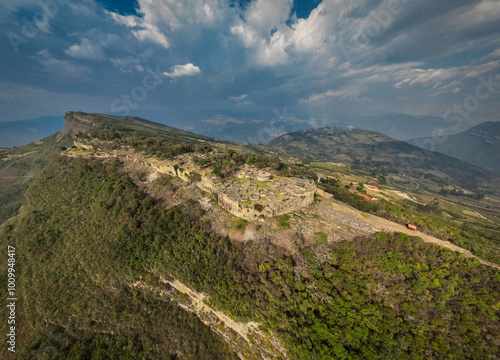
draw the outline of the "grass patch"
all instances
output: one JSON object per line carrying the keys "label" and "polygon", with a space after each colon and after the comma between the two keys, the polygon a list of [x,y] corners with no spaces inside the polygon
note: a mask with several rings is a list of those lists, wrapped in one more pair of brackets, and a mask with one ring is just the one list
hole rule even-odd
{"label": "grass patch", "polygon": [[278,221],[278,226],[284,228],[290,228],[290,224],[289,222],[290,218],[289,215],[285,215],[287,214],[280,216],[276,218],[277,223]]}
{"label": "grass patch", "polygon": [[248,224],[248,221],[244,219],[240,219],[234,224],[234,228],[238,230],[244,230]]}
{"label": "grass patch", "polygon": [[314,236],[314,240],[318,245],[325,244],[327,241],[327,236],[325,233],[321,232],[317,232],[312,236]]}

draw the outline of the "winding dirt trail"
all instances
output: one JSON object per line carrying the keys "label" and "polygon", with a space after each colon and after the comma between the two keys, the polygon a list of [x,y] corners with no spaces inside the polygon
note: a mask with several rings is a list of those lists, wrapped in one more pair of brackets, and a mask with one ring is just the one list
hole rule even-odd
{"label": "winding dirt trail", "polygon": [[383,218],[370,214],[364,213],[344,204],[331,199],[326,199],[320,205],[320,214],[322,213],[321,208],[327,209],[357,217],[359,221],[372,229],[371,233],[374,233],[382,231],[404,233],[410,236],[418,236],[425,242],[432,243],[447,249],[461,253],[468,257],[476,258],[482,264],[493,267],[500,270],[500,265],[484,260],[472,254],[470,251],[453,244],[448,241],[439,239],[431,235],[425,234],[419,231],[413,231],[404,226]]}

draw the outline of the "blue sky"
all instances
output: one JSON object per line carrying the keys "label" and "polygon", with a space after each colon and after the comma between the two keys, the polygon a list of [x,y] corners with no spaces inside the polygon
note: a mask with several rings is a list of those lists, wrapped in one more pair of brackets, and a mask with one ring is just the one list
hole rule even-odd
{"label": "blue sky", "polygon": [[313,126],[326,125],[340,114],[359,115],[387,114],[429,115],[450,118],[450,126],[460,121],[461,126],[500,120],[500,1],[494,0],[299,0],[247,0],[243,1],[183,0],[96,1],[91,0],[1,0],[0,5],[1,52],[0,95],[0,121],[20,120],[47,115],[59,115],[68,110],[138,115],[195,131],[197,123],[248,122],[274,117],[273,109],[287,109],[297,120],[309,122]]}

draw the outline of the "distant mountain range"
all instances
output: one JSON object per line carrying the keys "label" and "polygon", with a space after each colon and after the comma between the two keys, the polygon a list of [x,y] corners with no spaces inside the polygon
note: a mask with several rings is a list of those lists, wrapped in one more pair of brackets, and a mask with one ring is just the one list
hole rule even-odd
{"label": "distant mountain range", "polygon": [[[209,119],[199,120],[187,124],[183,122],[169,122],[169,125],[210,137],[243,143],[264,144],[281,135],[292,132],[323,126],[334,126],[346,128],[356,128],[375,131],[400,140],[405,140],[421,137],[430,136],[435,129],[446,129],[450,126],[442,118],[430,116],[414,116],[402,114],[374,115],[369,116],[347,115],[340,114],[332,115],[331,119],[319,122],[289,117],[281,116],[276,112],[270,114],[269,118],[261,119],[244,119],[228,116],[215,116]],[[7,147],[18,146],[50,135],[60,130],[64,124],[64,116],[44,116],[34,119],[19,121],[0,122],[0,147]]]}
{"label": "distant mountain range", "polygon": [[0,122],[0,147],[10,147],[22,145],[51,135],[60,130],[64,124],[64,116],[44,116],[34,119],[16,121]]}
{"label": "distant mountain range", "polygon": [[359,129],[375,131],[400,140],[405,140],[417,137],[429,136],[437,129],[443,129],[446,134],[457,133],[450,128],[450,124],[445,122],[442,118],[430,116],[416,116],[401,114],[372,115],[368,116],[333,114],[330,119],[321,121],[282,117],[272,117],[261,120],[239,119],[231,117],[221,116],[199,121],[183,128],[212,137],[246,143],[266,143],[277,137],[287,133],[325,126],[334,126],[344,128]]}
{"label": "distant mountain range", "polygon": [[425,148],[433,147],[432,150],[460,159],[500,174],[500,122],[485,122],[463,132],[449,136],[441,142],[433,141],[433,139],[428,137],[409,139],[408,143]]}
{"label": "distant mountain range", "polygon": [[356,128],[378,132],[397,139],[402,140],[418,137],[429,136],[435,129],[442,129],[446,134],[455,132],[450,127],[450,123],[446,123],[444,119],[440,117],[430,116],[417,116],[402,114],[385,114],[381,115],[373,115],[365,116],[351,115],[335,116],[333,120],[328,122],[327,126],[334,126],[346,128]]}
{"label": "distant mountain range", "polygon": [[300,131],[280,136],[266,145],[278,152],[282,151],[301,159],[305,162],[333,162],[364,163],[369,166],[384,167],[395,173],[414,173],[419,176],[436,177],[458,184],[472,184],[482,186],[491,187],[491,181],[498,178],[495,174],[468,163],[437,152],[432,152],[376,132],[358,129],[349,129],[333,127],[326,127]]}

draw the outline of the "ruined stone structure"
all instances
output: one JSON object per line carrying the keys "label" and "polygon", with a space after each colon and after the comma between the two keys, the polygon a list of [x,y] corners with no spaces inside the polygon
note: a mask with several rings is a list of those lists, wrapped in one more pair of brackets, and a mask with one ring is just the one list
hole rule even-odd
{"label": "ruined stone structure", "polygon": [[316,187],[311,183],[305,180],[286,178],[281,178],[271,179],[271,174],[267,172],[261,172],[254,174],[250,169],[239,173],[237,177],[242,180],[234,181],[225,185],[219,184],[215,188],[218,193],[219,205],[234,215],[249,220],[254,220],[266,217],[272,217],[288,213],[299,209],[313,203]]}
{"label": "ruined stone structure", "polygon": [[260,181],[269,181],[271,179],[271,175],[270,173],[265,171],[262,171],[257,174],[257,180]]}
{"label": "ruined stone structure", "polygon": [[255,220],[266,217],[274,217],[298,210],[314,202],[314,195],[316,188],[310,181],[293,178],[273,177],[268,171],[259,171],[254,168],[247,168],[237,173],[235,179],[222,181],[218,176],[212,175],[209,171],[199,169],[190,159],[180,156],[173,160],[148,164],[161,173],[166,173],[188,181],[189,174],[195,172],[200,174],[201,178],[197,185],[200,189],[212,193],[217,193],[219,205],[234,215],[247,220]]}

